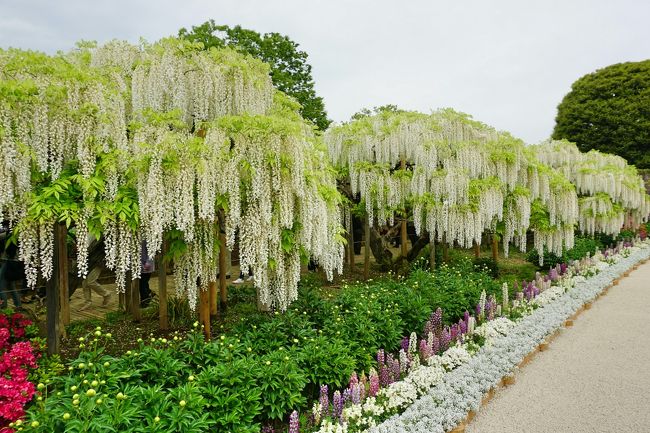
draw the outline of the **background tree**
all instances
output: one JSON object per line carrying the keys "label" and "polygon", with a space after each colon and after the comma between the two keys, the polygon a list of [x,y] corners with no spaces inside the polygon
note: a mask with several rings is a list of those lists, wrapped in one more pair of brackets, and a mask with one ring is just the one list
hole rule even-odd
{"label": "background tree", "polygon": [[553,134],[553,139],[566,139],[576,143],[581,151],[587,151],[593,149],[620,155],[639,168],[650,168],[650,59],[640,62],[629,62],[612,65],[583,76],[572,84],[572,89],[559,104],[555,128]]}
{"label": "background tree", "polygon": [[240,26],[230,27],[226,25],[217,25],[212,19],[198,26],[192,26],[191,32],[184,28],[180,29],[179,36],[194,42],[202,42],[205,48],[216,47],[231,47],[248,54],[269,64],[271,68],[270,74],[275,87],[281,91],[295,98],[301,105],[300,113],[302,117],[313,122],[319,129],[324,131],[331,122],[327,117],[322,98],[316,95],[314,88],[314,83],[311,73],[311,66],[307,62],[308,54],[298,49],[299,45],[286,36],[276,33],[267,33],[262,35],[256,31],[245,29]]}

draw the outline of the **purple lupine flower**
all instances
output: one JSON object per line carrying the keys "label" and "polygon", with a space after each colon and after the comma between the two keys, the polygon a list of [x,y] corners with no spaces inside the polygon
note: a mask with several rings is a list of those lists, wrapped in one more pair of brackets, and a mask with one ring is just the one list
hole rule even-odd
{"label": "purple lupine flower", "polygon": [[483,312],[480,303],[477,303],[475,311],[476,315],[476,317],[480,317],[481,316]]}
{"label": "purple lupine flower", "polygon": [[559,275],[556,269],[555,268],[551,268],[548,275],[551,281],[556,281],[559,277]]}
{"label": "purple lupine flower", "polygon": [[379,349],[377,352],[377,362],[380,367],[385,364],[385,354],[383,349]]}
{"label": "purple lupine flower", "polygon": [[563,275],[567,272],[568,268],[567,264],[566,263],[562,263],[561,265],[560,263],[560,271],[561,275]]}
{"label": "purple lupine flower", "polygon": [[360,400],[361,402],[365,401],[366,397],[366,387],[361,383],[360,383],[356,386],[359,388],[359,392]]}
{"label": "purple lupine flower", "polygon": [[452,341],[457,341],[459,336],[459,329],[457,324],[453,324],[450,329],[451,342]]}
{"label": "purple lupine flower", "polygon": [[351,392],[351,401],[353,404],[357,404],[361,403],[360,388],[361,387],[357,384],[352,387]]}
{"label": "purple lupine flower", "polygon": [[359,381],[358,380],[357,373],[355,372],[353,372],[350,377],[349,382],[349,388],[351,388],[356,385],[357,385]]}
{"label": "purple lupine flower", "polygon": [[300,424],[299,419],[298,412],[294,410],[291,414],[289,420],[289,433],[299,433],[300,429]]}
{"label": "purple lupine flower", "polygon": [[333,399],[332,407],[333,415],[334,418],[339,420],[340,421],[342,415],[343,407],[343,401],[341,393],[338,390],[334,392]]}
{"label": "purple lupine flower", "polygon": [[431,349],[427,343],[426,340],[421,340],[419,346],[420,356],[423,362],[427,360],[432,354]]}
{"label": "purple lupine flower", "polygon": [[466,325],[467,326],[469,322],[470,312],[466,310],[464,314],[463,319]]}
{"label": "purple lupine flower", "polygon": [[448,327],[445,327],[442,332],[441,338],[439,343],[440,345],[440,352],[443,352],[448,349],[451,341],[451,335],[449,330]]}
{"label": "purple lupine flower", "polygon": [[[407,352],[402,349],[401,349],[399,353],[400,374],[406,371],[407,371],[409,365],[409,361],[408,357]],[[396,380],[400,379],[398,377]]]}
{"label": "purple lupine flower", "polygon": [[350,388],[348,388],[343,391],[342,400],[342,404],[344,407],[346,403],[351,401],[352,399],[352,393]]}
{"label": "purple lupine flower", "polygon": [[370,375],[369,384],[369,390],[368,395],[372,397],[376,396],[379,390],[380,386],[380,381],[379,377],[375,371],[371,371]]}
{"label": "purple lupine flower", "polygon": [[391,370],[391,383],[399,380],[400,379],[401,369],[400,362],[398,359],[394,359],[392,363]]}
{"label": "purple lupine flower", "polygon": [[438,354],[440,351],[440,340],[434,336],[432,339],[430,347],[432,354]]}
{"label": "purple lupine flower", "polygon": [[403,352],[407,352],[409,347],[409,338],[410,337],[406,336],[402,338],[401,343],[401,349],[405,351]]}
{"label": "purple lupine flower", "polygon": [[381,386],[385,387],[389,385],[391,383],[390,376],[390,370],[388,366],[386,365],[382,365],[379,370],[379,377]]}
{"label": "purple lupine flower", "polygon": [[462,319],[458,321],[460,322],[458,323],[459,327],[460,334],[463,335],[467,333],[469,317],[469,314],[466,321]]}
{"label": "purple lupine flower", "polygon": [[262,427],[261,433],[274,433],[274,428],[270,425],[266,425]]}
{"label": "purple lupine flower", "polygon": [[443,314],[442,308],[438,307],[432,316],[432,324],[435,336],[436,335],[440,335],[442,331],[443,324],[442,320]]}
{"label": "purple lupine flower", "polygon": [[329,403],[328,386],[326,385],[321,385],[320,389],[320,393],[319,404],[320,402],[322,408],[321,411],[321,420],[329,415]]}
{"label": "purple lupine flower", "polygon": [[362,372],[361,378],[359,384],[361,387],[361,399],[364,400],[365,398],[368,380],[366,374],[365,376],[365,372]]}

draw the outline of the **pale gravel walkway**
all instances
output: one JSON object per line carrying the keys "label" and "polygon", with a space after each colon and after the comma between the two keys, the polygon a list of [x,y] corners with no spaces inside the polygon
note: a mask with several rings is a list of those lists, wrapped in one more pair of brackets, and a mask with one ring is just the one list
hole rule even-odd
{"label": "pale gravel walkway", "polygon": [[573,326],[562,331],[561,335],[550,343],[548,350],[537,354],[533,360],[516,374],[516,384],[500,390],[467,427],[466,433],[543,433],[587,432],[591,433],[636,432],[650,432],[650,334],[648,330],[650,315],[650,262],[640,266],[605,295],[594,302],[592,308],[579,315]]}

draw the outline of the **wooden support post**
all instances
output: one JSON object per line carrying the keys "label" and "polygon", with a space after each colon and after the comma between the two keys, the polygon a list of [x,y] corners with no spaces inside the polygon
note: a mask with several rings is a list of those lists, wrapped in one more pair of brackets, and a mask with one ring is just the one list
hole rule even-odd
{"label": "wooden support post", "polygon": [[364,279],[367,280],[369,279],[370,255],[370,222],[368,216],[366,216],[365,225],[364,249]]}
{"label": "wooden support post", "polygon": [[[407,215],[405,207],[403,210],[403,217],[401,223],[401,253],[402,257],[407,257],[408,252],[407,245]],[[403,155],[401,158],[401,169],[404,170],[406,169],[405,159]]]}
{"label": "wooden support post", "polygon": [[492,258],[496,263],[498,260],[498,240],[496,236],[497,235],[493,233],[492,236]]}
{"label": "wooden support post", "polygon": [[125,294],[123,293],[119,293],[118,296],[118,309],[125,312],[126,311],[125,298]]}
{"label": "wooden support post", "polygon": [[446,238],[446,234],[443,234],[443,240],[442,238],[443,248],[443,260],[445,263],[449,263],[448,246]]}
{"label": "wooden support post", "polygon": [[65,226],[59,223],[55,223],[54,227],[53,264],[52,276],[46,283],[46,305],[47,309],[46,316],[47,338],[46,337],[47,351],[50,355],[59,353],[62,324],[60,318],[60,310],[61,298],[60,291],[64,291],[66,298],[68,289],[67,286],[61,286],[61,280],[63,276],[63,282],[67,282],[67,275],[61,276],[62,271],[67,272],[66,266],[61,267],[61,256],[67,260],[66,248]]}
{"label": "wooden support post", "polygon": [[158,279],[159,291],[158,295],[159,301],[159,326],[161,330],[166,330],[169,328],[168,307],[167,282],[167,269],[164,257],[166,250],[166,243],[163,242],[161,253],[159,254],[158,265]]}
{"label": "wooden support post", "polygon": [[350,216],[349,239],[349,246],[348,250],[349,254],[349,260],[350,268],[353,270],[355,266],[355,258],[354,241],[355,243],[354,236],[354,219],[352,215],[350,210],[347,211],[350,212]]}
{"label": "wooden support post", "polygon": [[140,294],[139,290],[140,278],[132,280],[130,281],[131,288],[131,313],[135,322],[141,322],[142,318],[140,306]]}
{"label": "wooden support post", "polygon": [[124,296],[124,311],[128,314],[132,314],[132,283],[131,274],[129,271],[126,275],[125,289]]}
{"label": "wooden support post", "polygon": [[430,253],[429,257],[430,263],[430,268],[431,272],[435,272],[436,260],[435,256],[436,254],[436,246],[435,233],[431,233],[429,234],[430,238]]}
{"label": "wooden support post", "polygon": [[[227,301],[226,266],[226,238],[224,232],[220,232],[219,237],[220,241],[219,256],[219,275],[220,273],[219,284],[220,299],[221,301],[222,308],[224,311],[227,305]],[[215,301],[214,310],[211,305],[210,310],[215,316],[217,312],[216,301],[216,296]]]}
{"label": "wooden support post", "polygon": [[480,257],[480,246],[478,242],[476,241],[474,241],[474,254],[477,259]]}
{"label": "wooden support post", "polygon": [[212,316],[216,316],[218,313],[218,307],[219,299],[217,287],[217,282],[213,281],[209,283],[208,292],[209,292],[210,314]]}
{"label": "wooden support post", "polygon": [[70,325],[70,305],[69,301],[70,297],[70,291],[68,273],[67,240],[67,228],[65,224],[59,222],[54,229],[60,233],[57,240],[59,243],[59,248],[54,259],[58,262],[58,278],[60,305],[60,319],[63,326],[60,328],[61,334],[65,336],[65,326]]}
{"label": "wooden support post", "polygon": [[210,340],[211,336],[210,321],[210,304],[209,291],[199,288],[199,316],[200,322],[203,326],[203,330],[206,340]]}
{"label": "wooden support post", "polygon": [[[226,223],[223,211],[219,211],[219,216],[219,287],[219,292],[221,300],[221,307],[222,311],[225,311],[228,304],[228,287],[226,283]],[[217,307],[215,304],[214,309],[210,308],[210,312],[214,310],[214,314],[217,314]],[[216,296],[215,301],[216,303]]]}

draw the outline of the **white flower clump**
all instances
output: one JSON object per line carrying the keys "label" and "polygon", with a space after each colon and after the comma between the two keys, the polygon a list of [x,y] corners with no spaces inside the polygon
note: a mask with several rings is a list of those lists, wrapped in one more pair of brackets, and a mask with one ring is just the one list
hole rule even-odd
{"label": "white flower clump", "polygon": [[348,425],[346,422],[338,423],[332,423],[329,419],[325,419],[321,425],[317,433],[348,433]]}
{"label": "white flower clump", "polygon": [[440,357],[440,364],[448,371],[449,371],[467,362],[471,357],[471,355],[463,345],[457,345],[451,347],[444,352]]}
{"label": "white flower clump", "polygon": [[391,384],[386,388],[381,389],[378,395],[385,396],[388,400],[385,407],[389,410],[401,409],[411,404],[418,396],[418,389],[411,380],[401,380],[403,381],[398,381]]}
{"label": "white flower clump", "polygon": [[[404,380],[405,381],[411,383],[416,389],[419,396],[426,392],[433,386],[441,380],[446,370],[439,364],[429,365],[427,366],[421,365],[416,368],[412,369]],[[432,356],[430,358],[440,358]]]}
{"label": "white flower clump", "polygon": [[485,338],[487,344],[491,344],[493,340],[504,335],[507,335],[510,330],[516,325],[513,321],[505,317],[498,317],[493,320],[485,322],[475,329],[474,333],[481,336]]}

